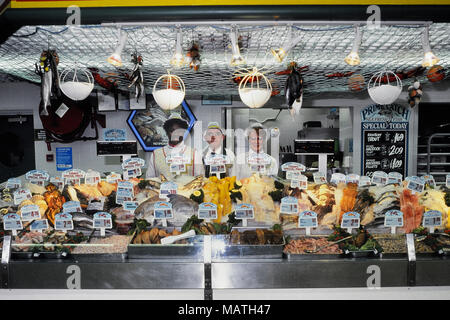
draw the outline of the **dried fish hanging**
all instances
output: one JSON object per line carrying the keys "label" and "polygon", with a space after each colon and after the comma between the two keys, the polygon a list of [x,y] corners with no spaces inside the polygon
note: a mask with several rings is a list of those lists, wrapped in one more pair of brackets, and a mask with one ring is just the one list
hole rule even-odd
{"label": "dried fish hanging", "polygon": [[49,50],[45,50],[41,53],[40,62],[35,64],[35,73],[40,76],[41,82],[41,97],[40,108],[43,108],[39,115],[45,116],[49,115],[47,107],[51,106],[51,99],[59,98],[61,94],[59,86],[59,78],[57,68],[58,63],[59,65],[59,57],[55,50]]}
{"label": "dried fish hanging", "polygon": [[142,71],[143,65],[143,60],[142,56],[137,53],[137,51],[136,51],[132,54],[132,58],[131,62],[135,65],[134,66],[130,79],[131,83],[127,87],[130,88],[134,85],[135,85],[135,94],[136,102],[139,103],[139,99],[141,95],[145,95],[144,79]]}

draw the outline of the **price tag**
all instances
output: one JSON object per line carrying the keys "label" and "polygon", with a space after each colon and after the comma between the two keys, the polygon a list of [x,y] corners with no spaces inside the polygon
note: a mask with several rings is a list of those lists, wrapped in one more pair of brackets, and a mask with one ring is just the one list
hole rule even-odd
{"label": "price tag", "polygon": [[161,184],[160,188],[160,192],[159,197],[162,199],[168,199],[168,197],[166,197],[170,194],[176,194],[177,192],[178,185],[176,183],[172,182],[165,182]]}
{"label": "price tag", "polygon": [[401,173],[395,172],[390,172],[388,175],[388,184],[400,184],[402,183],[402,179],[403,177]]}
{"label": "price tag", "polygon": [[38,186],[43,186],[45,185],[45,181],[48,181],[49,179],[49,175],[46,171],[40,170],[32,170],[26,173],[26,179],[29,180],[30,183],[40,185]]}
{"label": "price tag", "polygon": [[31,231],[35,231],[42,232],[43,230],[47,230],[49,226],[48,227],[48,223],[47,219],[38,219],[40,220],[36,220],[31,224],[30,229]]}
{"label": "price tag", "polygon": [[298,178],[298,180],[291,180],[291,188],[307,189],[307,183],[308,185],[307,178],[307,177],[303,175],[300,175]]}
{"label": "price tag", "polygon": [[341,228],[346,228],[348,233],[351,233],[351,229],[360,227],[360,214],[356,212],[347,212],[343,214],[341,225]]}
{"label": "price tag", "polygon": [[360,177],[358,185],[360,187],[366,186],[370,186],[372,183],[371,184],[371,179],[367,176],[360,176]]}
{"label": "price tag", "polygon": [[63,212],[66,213],[70,213],[75,212],[82,213],[82,210],[79,201],[68,201],[63,204]]}
{"label": "price tag", "polygon": [[384,227],[390,227],[391,229],[391,234],[395,234],[397,226],[398,227],[403,227],[403,214],[401,211],[397,210],[390,210],[385,213]]}
{"label": "price tag", "polygon": [[301,172],[299,171],[286,171],[286,179],[291,180],[300,180]]}
{"label": "price tag", "polygon": [[186,165],[184,164],[170,164],[170,172],[175,174],[178,175],[183,172],[186,172]]}
{"label": "price tag", "polygon": [[359,184],[359,182],[360,176],[357,174],[350,174],[346,175],[346,183],[352,183]]}
{"label": "price tag", "polygon": [[67,185],[77,185],[81,184],[81,178],[82,180],[85,176],[85,172],[83,170],[77,169],[71,169],[62,172],[62,179],[64,180],[64,184]]}
{"label": "price tag", "polygon": [[72,215],[69,213],[59,213],[55,215],[55,220],[54,229],[58,231],[62,231],[65,232],[68,230],[73,230],[74,226],[73,225]]}
{"label": "price tag", "polygon": [[86,174],[85,177],[85,184],[92,185],[97,185],[100,180],[100,173],[96,171],[89,169]]}
{"label": "price tag", "polygon": [[313,175],[314,182],[317,184],[323,184],[327,182],[325,174],[324,174],[321,172],[315,172]]}
{"label": "price tag", "polygon": [[297,198],[293,197],[283,197],[281,200],[280,209],[280,213],[293,214],[298,214],[298,202]]}
{"label": "price tag", "polygon": [[8,189],[14,189],[21,188],[21,182],[20,178],[12,178],[8,179],[5,187]]}
{"label": "price tag", "polygon": [[252,173],[258,173],[262,175],[265,175],[266,173],[266,165],[260,164],[250,165],[250,169]]}
{"label": "price tag", "polygon": [[105,236],[105,229],[111,229],[112,227],[112,219],[110,214],[106,212],[98,212],[94,214],[93,221],[93,225],[94,229],[100,229],[100,232],[101,236]]}
{"label": "price tag", "polygon": [[302,164],[295,162],[288,162],[281,165],[281,167],[282,171],[288,172],[289,171],[295,171],[302,172],[306,171],[306,167]]}
{"label": "price tag", "polygon": [[41,217],[39,207],[38,205],[24,205],[20,210],[21,216],[21,220],[24,221],[30,221],[38,219],[42,218]]}
{"label": "price tag", "polygon": [[388,181],[388,174],[382,171],[376,171],[373,173],[372,180],[372,184],[379,185],[386,185]]}
{"label": "price tag", "polygon": [[342,183],[346,183],[346,176],[344,174],[340,173],[333,173],[331,178],[330,182],[337,185],[337,184]]}
{"label": "price tag", "polygon": [[27,200],[31,200],[32,196],[30,191],[27,189],[22,188],[17,190],[13,193],[14,201],[14,203],[15,205],[19,205],[22,201]]}
{"label": "price tag", "polygon": [[136,201],[124,201],[122,205],[124,210],[129,212],[133,214],[134,214],[135,209],[139,206],[139,203]]}
{"label": "price tag", "polygon": [[162,220],[163,227],[167,227],[167,219],[173,219],[172,204],[168,202],[164,201],[159,201],[155,203],[154,208],[154,218]]}
{"label": "price tag", "polygon": [[217,205],[214,205],[216,204],[209,202],[205,202],[207,203],[202,203],[199,205],[198,214],[198,218],[200,219],[204,219],[207,221],[214,220],[212,219],[217,219]]}
{"label": "price tag", "polygon": [[432,210],[425,212],[423,216],[423,221],[422,223],[423,227],[429,228],[431,234],[434,232],[435,228],[440,227],[442,224],[442,213],[439,211],[435,210]]}
{"label": "price tag", "polygon": [[446,187],[449,188],[450,188],[450,174],[447,174],[446,177]]}
{"label": "price tag", "polygon": [[421,177],[413,176],[406,178],[407,184],[406,188],[412,191],[413,195],[415,193],[419,193],[423,192],[424,188],[425,182]]}
{"label": "price tag", "polygon": [[317,213],[316,212],[307,210],[309,211],[304,211],[299,214],[298,227],[301,228],[305,228],[306,230],[306,234],[308,235],[312,234],[310,232],[311,228],[315,228],[318,227]]}
{"label": "price tag", "polygon": [[427,184],[431,187],[436,187],[436,184],[433,176],[431,175],[424,175],[423,177],[422,175],[422,179],[426,182],[424,183]]}
{"label": "price tag", "polygon": [[166,157],[166,163],[169,164],[180,164],[178,165],[184,164],[186,165],[191,163],[191,160],[189,154],[170,152],[172,153],[168,153]]}
{"label": "price tag", "polygon": [[117,181],[122,179],[121,175],[117,173],[113,172],[111,172],[106,178],[106,182],[113,184],[118,182]]}
{"label": "price tag", "polygon": [[127,189],[125,190],[121,190],[116,192],[116,203],[118,204],[122,204],[126,201],[132,201],[133,199],[133,195],[131,191]]}
{"label": "price tag", "polygon": [[134,197],[134,187],[132,183],[128,181],[118,181],[117,188],[117,192],[122,191],[129,191]]}
{"label": "price tag", "polygon": [[145,165],[145,160],[140,158],[131,158],[124,160],[122,164],[122,169],[125,170],[144,167],[143,166]]}
{"label": "price tag", "polygon": [[235,205],[235,215],[236,219],[238,219],[242,220],[243,226],[246,227],[247,225],[247,220],[250,219],[254,219],[254,210],[253,205],[245,203],[241,203],[243,204],[239,204]]}
{"label": "price tag", "polygon": [[50,183],[51,183],[57,187],[58,189],[58,190],[62,191],[64,188],[64,180],[60,177],[51,177],[50,179]]}
{"label": "price tag", "polygon": [[226,173],[226,166],[225,164],[223,165],[211,165],[210,168],[210,174],[214,174],[219,175],[221,173]]}
{"label": "price tag", "polygon": [[103,211],[104,207],[105,198],[101,198],[99,199],[91,199],[88,204],[86,211]]}
{"label": "price tag", "polygon": [[23,227],[22,222],[18,214],[14,213],[9,213],[3,216],[3,224],[4,230],[8,230],[12,231],[12,236],[17,236],[17,230],[19,230],[23,229]]}

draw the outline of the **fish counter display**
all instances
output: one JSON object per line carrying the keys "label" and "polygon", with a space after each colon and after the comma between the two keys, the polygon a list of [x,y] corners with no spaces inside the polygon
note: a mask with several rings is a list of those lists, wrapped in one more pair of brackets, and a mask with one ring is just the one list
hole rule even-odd
{"label": "fish counter display", "polygon": [[[113,183],[102,180],[95,184],[73,184],[58,188],[50,182],[44,186],[26,182],[22,188],[2,188],[0,233],[13,234],[12,253],[32,253],[53,252],[69,254],[92,253],[127,253],[127,245],[165,246],[173,243],[186,245],[202,241],[200,236],[209,235],[220,238],[227,245],[279,246],[279,251],[289,255],[353,254],[370,251],[375,255],[397,253],[406,255],[405,233],[412,233],[416,235],[417,252],[447,254],[450,244],[450,190],[445,187],[426,186],[423,192],[413,192],[407,188],[406,182],[394,184],[359,186],[355,183],[309,183],[305,189],[292,188],[287,180],[254,174],[248,178],[238,180],[234,177],[184,177],[175,181],[176,188],[167,195],[161,192],[163,184],[168,182],[163,176],[146,180],[135,178],[127,180],[132,196],[125,205],[121,196],[124,180],[117,180]],[[385,226],[387,213],[396,210],[403,212],[403,227],[397,227],[395,234],[389,233],[392,228]],[[425,212],[440,212],[440,223],[433,231],[423,226]],[[310,228],[300,228],[299,219],[302,212],[313,212],[317,218],[317,225]],[[253,209],[253,219],[236,218],[236,208],[243,204],[248,205]],[[199,208],[205,203],[214,206],[216,215],[211,219],[199,218]],[[359,213],[359,219],[356,227],[348,228],[343,226],[344,216],[350,212]],[[55,221],[59,213],[70,213],[71,227],[64,229]],[[98,213],[110,214],[111,226],[103,228],[98,227]],[[170,205],[170,215],[167,219],[155,216],[161,203]],[[286,198],[295,199],[296,212],[287,213],[282,207]],[[10,229],[10,220],[16,214],[21,220],[21,228]],[[43,227],[35,226],[36,221],[46,220],[48,224]],[[19,202],[18,190],[28,195]],[[37,211],[31,216],[33,208]]]}

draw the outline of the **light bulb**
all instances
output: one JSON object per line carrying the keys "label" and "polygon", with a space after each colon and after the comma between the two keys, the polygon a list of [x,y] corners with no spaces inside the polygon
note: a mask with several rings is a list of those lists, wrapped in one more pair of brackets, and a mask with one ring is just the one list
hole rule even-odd
{"label": "light bulb", "polygon": [[245,64],[245,59],[241,56],[240,51],[238,44],[238,39],[236,31],[233,28],[230,34],[231,45],[232,53],[232,58],[230,62],[231,67],[232,66],[237,66],[243,64]]}
{"label": "light bulb", "polygon": [[182,51],[181,42],[182,44],[182,36],[181,29],[179,28],[177,28],[177,32],[176,43],[175,52],[171,60],[170,59],[170,64],[175,65],[173,66],[179,67],[183,66],[185,64],[185,60]]}
{"label": "light bulb", "polygon": [[119,30],[119,42],[116,48],[112,54],[107,58],[107,62],[117,67],[119,67],[123,65],[121,57],[122,52],[127,40],[127,33],[122,31],[123,30]]}
{"label": "light bulb", "polygon": [[360,63],[360,59],[358,51],[362,40],[362,33],[360,27],[356,27],[356,33],[352,49],[350,53],[348,54],[344,60],[347,64],[352,66],[359,65]]}
{"label": "light bulb", "polygon": [[293,39],[289,39],[287,43],[283,46],[278,49],[271,49],[271,52],[275,58],[278,62],[282,62],[285,57],[287,56],[288,52],[300,42],[302,38],[302,36],[298,36],[298,37],[292,40]]}
{"label": "light bulb", "polygon": [[422,61],[422,66],[425,67],[430,67],[436,64],[441,60],[438,58],[432,53],[429,41],[429,27],[427,26],[424,31],[422,37],[422,45],[424,53],[424,57]]}

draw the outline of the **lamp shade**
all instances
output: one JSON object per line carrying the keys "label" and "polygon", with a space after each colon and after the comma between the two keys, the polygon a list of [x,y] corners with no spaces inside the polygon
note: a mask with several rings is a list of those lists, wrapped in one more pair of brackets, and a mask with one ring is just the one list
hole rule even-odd
{"label": "lamp shade", "polygon": [[185,95],[185,87],[184,83],[181,78],[175,75],[169,73],[162,76],[155,82],[152,93],[155,100],[158,105],[164,110],[171,110],[176,108],[183,102]]}

